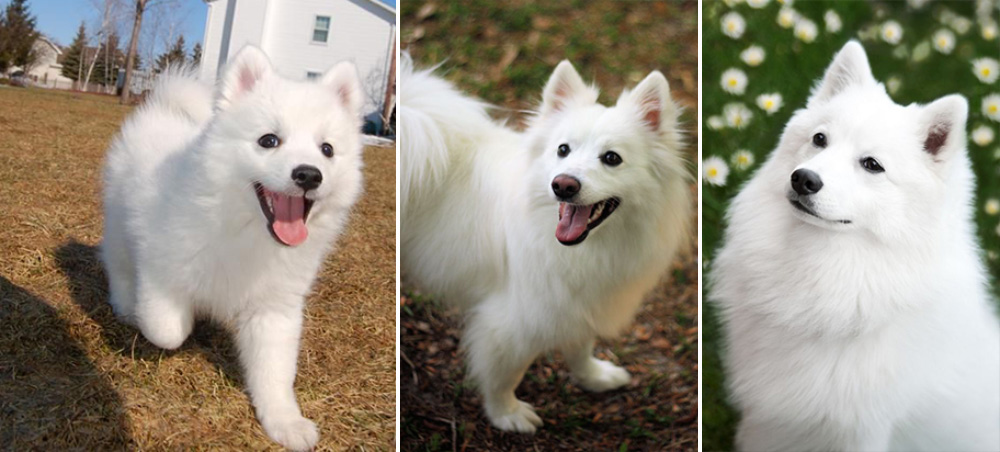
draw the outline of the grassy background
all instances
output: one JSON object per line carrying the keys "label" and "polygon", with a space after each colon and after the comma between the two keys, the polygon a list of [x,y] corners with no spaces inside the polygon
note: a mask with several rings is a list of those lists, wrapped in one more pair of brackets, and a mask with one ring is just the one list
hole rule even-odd
{"label": "grassy background", "polygon": [[[904,30],[902,41],[895,47],[878,38],[862,40],[869,57],[875,77],[883,82],[894,76],[901,80],[901,87],[892,97],[898,103],[926,103],[947,94],[962,93],[970,100],[969,130],[984,124],[996,129],[998,125],[982,115],[981,100],[987,94],[1000,91],[997,83],[986,85],[973,76],[971,59],[998,56],[998,40],[984,41],[976,24],[964,35],[956,34],[957,44],[950,56],[933,51],[925,61],[918,62],[893,56],[898,46],[905,48],[908,56],[919,42],[928,41],[937,30],[945,27],[938,19],[945,8],[974,21],[973,2],[930,3],[918,11],[908,7],[906,2],[835,2],[803,1],[793,4],[797,11],[817,24],[820,31],[814,43],[806,43],[794,38],[792,30],[780,28],[775,20],[781,5],[774,1],[762,9],[754,9],[743,3],[731,7],[720,1],[706,1],[703,18],[703,42],[712,55],[703,62],[703,115],[721,115],[724,104],[743,101],[754,113],[753,121],[744,129],[711,130],[704,126],[703,158],[718,156],[728,161],[737,149],[747,149],[755,155],[756,164],[746,172],[733,169],[725,186],[703,185],[703,242],[706,273],[725,229],[723,217],[728,202],[777,144],[782,129],[794,110],[803,107],[811,86],[846,41],[889,19],[898,21]],[[703,328],[704,450],[731,450],[737,416],[726,404],[719,350],[719,326],[710,303],[705,303]],[[969,141],[969,148],[979,183],[976,206],[980,238],[985,250],[1000,254],[1000,239],[996,230],[1000,217],[985,215],[983,206],[987,198],[1000,198],[999,155],[995,153],[1000,139],[1000,133],[986,149]],[[732,66],[746,71],[750,83],[744,95],[738,97],[722,90],[719,83],[722,72]],[[741,38],[735,40],[721,33],[721,16],[732,10],[739,12],[747,21],[746,31]],[[780,92],[786,105],[770,117],[755,105],[758,94]],[[740,60],[739,53],[752,44],[760,45],[767,53],[765,61],[759,67],[749,67]],[[828,9],[836,10],[844,25],[839,33],[825,32],[823,16]],[[989,270],[995,278],[1000,272],[1000,260],[988,259]]]}
{"label": "grassy background", "polygon": [[[604,394],[587,394],[571,382],[562,359],[552,353],[535,361],[517,391],[519,397],[535,406],[546,424],[533,436],[499,432],[482,415],[478,395],[464,379],[457,315],[424,296],[404,297],[401,318],[401,450],[697,450],[697,256],[693,242],[689,254],[678,259],[670,276],[648,297],[632,329],[624,337],[598,344],[598,355],[625,365],[635,376],[630,387]],[[603,88],[601,102],[613,102],[625,87],[633,86],[655,68],[666,74],[673,95],[688,111],[681,117],[692,144],[697,139],[697,2],[627,1],[614,2],[566,1],[450,2],[417,0],[401,2],[402,45],[422,68],[444,62],[440,72],[467,92],[504,108],[498,115],[520,125],[525,116],[519,112],[537,107],[542,89],[559,60],[569,59],[586,80]],[[689,161],[696,160],[696,146],[687,148]]]}
{"label": "grassy background", "polygon": [[[278,450],[260,428],[246,394],[233,345],[227,333],[201,321],[179,351],[165,352],[149,344],[136,329],[118,323],[107,303],[107,283],[95,252],[101,236],[100,169],[108,143],[129,110],[112,97],[0,86],[0,230],[4,239],[0,240],[0,450]],[[365,152],[366,193],[355,210],[338,252],[328,260],[308,300],[296,390],[304,415],[316,421],[322,436],[318,450],[394,450],[395,398],[395,277],[395,213],[394,190],[395,160],[392,148],[368,148]]]}

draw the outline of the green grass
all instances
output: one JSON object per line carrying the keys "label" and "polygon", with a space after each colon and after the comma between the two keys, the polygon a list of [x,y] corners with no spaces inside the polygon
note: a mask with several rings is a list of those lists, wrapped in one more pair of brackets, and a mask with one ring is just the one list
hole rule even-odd
{"label": "green grass", "polygon": [[[900,104],[927,103],[947,94],[962,93],[970,102],[968,131],[984,124],[997,129],[997,124],[981,113],[981,99],[990,93],[1000,92],[998,83],[987,85],[978,80],[972,72],[971,60],[981,57],[998,57],[998,40],[985,41],[975,23],[974,2],[931,3],[920,10],[910,9],[905,2],[836,2],[802,1],[793,4],[797,11],[817,24],[820,32],[814,42],[806,43],[795,38],[791,30],[780,28],[775,20],[781,5],[776,1],[759,10],[742,3],[731,8],[721,1],[704,2],[703,21],[703,43],[707,57],[703,59],[703,116],[721,115],[724,104],[741,101],[754,112],[753,121],[743,130],[732,129],[712,130],[703,122],[703,158],[718,156],[728,161],[737,150],[746,149],[754,153],[756,164],[747,171],[732,170],[725,186],[703,185],[703,251],[706,273],[721,242],[724,225],[723,217],[728,203],[776,145],[784,125],[796,109],[803,107],[811,87],[843,44],[887,20],[897,20],[904,30],[903,39],[897,47],[876,38],[861,38],[869,57],[875,77],[884,82],[894,76],[902,82],[892,98]],[[709,302],[703,308],[703,450],[730,450],[738,415],[727,406],[719,350],[720,342],[718,321]],[[997,230],[1000,217],[986,215],[983,208],[986,198],[1000,198],[998,134],[993,143],[983,148],[970,141],[969,152],[977,175],[976,221],[988,268],[995,281],[1000,271],[1000,237]],[[956,33],[957,45],[949,56],[932,50],[924,61],[914,62],[912,56],[915,47],[945,26],[938,21],[945,8],[973,20],[973,27],[964,35]],[[728,94],[720,86],[721,73],[732,66],[746,72],[749,82],[746,92],[740,96]],[[738,40],[722,34],[720,25],[721,17],[733,9],[746,19],[746,31]],[[782,93],[785,107],[769,116],[756,106],[755,100],[758,95],[773,92]],[[759,67],[748,67],[738,55],[752,43],[766,50],[766,58]],[[836,10],[844,25],[838,34],[825,32],[823,15],[829,9]],[[906,55],[895,54],[903,47]]]}

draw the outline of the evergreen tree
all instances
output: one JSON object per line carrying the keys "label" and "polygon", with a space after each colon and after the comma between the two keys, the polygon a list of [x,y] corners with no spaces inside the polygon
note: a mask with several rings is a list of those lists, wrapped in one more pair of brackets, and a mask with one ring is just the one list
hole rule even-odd
{"label": "evergreen tree", "polygon": [[118,71],[123,65],[123,57],[118,48],[119,40],[117,34],[111,34],[107,39],[104,46],[100,50],[91,78],[91,82],[105,85],[113,85],[117,79]]}
{"label": "evergreen tree", "polygon": [[64,51],[62,65],[62,75],[75,81],[85,77],[85,63],[84,53],[86,49],[87,36],[85,26],[83,22],[81,22],[78,32],[71,45]]}
{"label": "evergreen tree", "polygon": [[196,43],[193,48],[191,54],[191,61],[193,66],[199,66],[200,64],[202,53],[202,48],[200,43]]}
{"label": "evergreen tree", "polygon": [[11,0],[4,11],[0,25],[0,72],[5,72],[11,66],[27,67],[33,64],[38,57],[33,50],[34,44],[39,35],[35,28],[36,20],[29,12],[26,0]]}
{"label": "evergreen tree", "polygon": [[161,72],[169,66],[183,64],[186,60],[186,51],[184,50],[185,42],[182,34],[178,39],[172,48],[165,53],[159,56],[156,62],[156,71]]}

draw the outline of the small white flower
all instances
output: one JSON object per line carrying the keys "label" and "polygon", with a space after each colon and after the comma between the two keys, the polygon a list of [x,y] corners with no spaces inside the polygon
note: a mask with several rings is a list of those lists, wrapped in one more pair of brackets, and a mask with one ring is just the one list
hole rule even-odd
{"label": "small white flower", "polygon": [[880,34],[883,40],[888,43],[893,45],[897,44],[901,41],[903,34],[903,30],[898,22],[890,20],[882,24],[880,31]]}
{"label": "small white flower", "polygon": [[994,216],[1000,213],[1000,200],[995,198],[991,198],[986,200],[984,207],[985,213],[989,215]]}
{"label": "small white flower", "polygon": [[971,28],[973,24],[971,20],[965,17],[961,16],[955,16],[950,22],[950,26],[957,32],[961,35],[966,34]]}
{"label": "small white flower", "polygon": [[783,28],[790,28],[794,26],[799,17],[799,13],[790,7],[786,6],[781,9],[777,17],[777,23]]}
{"label": "small white flower", "polygon": [[995,93],[984,97],[982,101],[982,113],[986,116],[994,121],[1000,122],[1000,94]]}
{"label": "small white flower", "polygon": [[808,19],[800,18],[795,25],[794,31],[794,35],[803,42],[810,43],[814,41],[818,33],[818,29],[815,23]]}
{"label": "small white flower", "polygon": [[720,130],[726,127],[725,121],[722,117],[718,115],[713,115],[715,116],[710,116],[707,120],[708,127],[713,130]]}
{"label": "small white flower", "polygon": [[742,16],[738,12],[732,11],[723,16],[721,21],[722,31],[728,37],[735,39],[739,39],[745,31],[746,23]]}
{"label": "small white flower", "polygon": [[766,7],[770,0],[746,0],[748,6],[755,9],[761,9],[765,7]]}
{"label": "small white flower", "polygon": [[902,81],[899,77],[895,76],[891,76],[886,82],[886,86],[890,95],[894,95],[898,91],[901,86]]}
{"label": "small white flower", "polygon": [[755,67],[760,65],[764,61],[766,54],[763,48],[757,45],[753,45],[741,52],[740,57],[748,66]]}
{"label": "small white flower", "polygon": [[723,115],[725,118],[727,126],[732,128],[741,129],[745,128],[750,122],[753,116],[753,112],[745,105],[741,103],[731,103],[723,106]]}
{"label": "small white flower", "polygon": [[746,150],[738,150],[731,158],[731,162],[734,168],[740,171],[746,170],[751,167],[754,163],[754,155],[750,151]]}
{"label": "small white flower", "polygon": [[741,95],[744,93],[748,83],[747,77],[744,71],[736,68],[731,68],[722,73],[721,86],[727,92],[737,95]]}
{"label": "small white flower", "polygon": [[985,125],[982,125],[973,130],[971,136],[973,142],[982,147],[986,146],[993,142],[994,138],[994,132],[993,128]]}
{"label": "small white flower", "polygon": [[998,34],[998,27],[996,23],[991,21],[982,21],[980,24],[980,29],[982,38],[987,41],[991,41],[997,38]]}
{"label": "small white flower", "polygon": [[703,177],[706,182],[712,185],[719,186],[725,186],[729,172],[729,168],[724,160],[717,156],[713,156],[703,160]]}
{"label": "small white flower", "polygon": [[931,45],[926,41],[922,41],[914,47],[912,54],[912,60],[915,62],[920,62],[924,60],[930,56],[931,50]]}
{"label": "small white flower", "polygon": [[950,54],[955,47],[956,39],[954,33],[947,29],[944,28],[939,30],[933,35],[932,40],[934,45],[934,49],[943,54]]}
{"label": "small white flower", "polygon": [[839,32],[842,28],[842,21],[839,15],[833,10],[827,10],[824,15],[824,19],[826,31],[830,33],[835,33]]}
{"label": "small white flower", "polygon": [[757,105],[769,115],[773,114],[781,108],[783,104],[783,100],[780,93],[772,93],[770,94],[763,94],[757,97],[756,100]]}
{"label": "small white flower", "polygon": [[1000,62],[995,59],[986,57],[988,58],[979,58],[972,61],[973,66],[973,70],[978,79],[984,83],[991,84],[995,82],[1000,76]]}

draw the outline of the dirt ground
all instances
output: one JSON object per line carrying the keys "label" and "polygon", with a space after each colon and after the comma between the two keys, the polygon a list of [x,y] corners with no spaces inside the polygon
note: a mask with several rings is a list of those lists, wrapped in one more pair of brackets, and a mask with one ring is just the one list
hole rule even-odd
{"label": "dirt ground", "polygon": [[[95,252],[101,237],[100,170],[105,148],[129,109],[118,105],[115,99],[91,95],[0,87],[0,450],[277,450],[258,424],[245,392],[232,342],[226,333],[202,321],[179,351],[163,352],[150,344],[133,328],[117,323],[107,303],[107,284]],[[305,415],[318,423],[322,437],[319,450],[395,450],[395,161],[393,148],[371,148],[365,150],[366,195],[361,199],[337,253],[327,261],[308,303],[296,391]]]}
{"label": "dirt ground", "polygon": [[[625,366],[634,376],[630,386],[601,395],[585,392],[573,383],[559,354],[544,355],[535,361],[517,390],[518,397],[534,406],[546,424],[534,435],[508,434],[492,427],[482,413],[480,397],[466,379],[460,341],[461,320],[457,313],[438,304],[432,297],[407,291],[405,272],[401,316],[400,413],[402,450],[418,451],[625,450],[697,450],[698,276],[696,240],[686,255],[679,257],[670,273],[648,298],[631,329],[622,338],[597,344],[598,355]],[[449,2],[412,0],[401,4],[401,42],[419,67],[428,67],[442,62],[440,72],[464,90],[501,107],[496,114],[514,124],[523,124],[523,111],[535,108],[545,82],[560,59],[569,58],[587,82],[593,81],[602,88],[601,102],[613,102],[624,87],[633,86],[652,69],[660,69],[670,82],[673,97],[688,110],[681,118],[690,143],[697,143],[697,2],[603,2],[567,1]],[[696,162],[696,145],[688,146],[688,160]]]}

